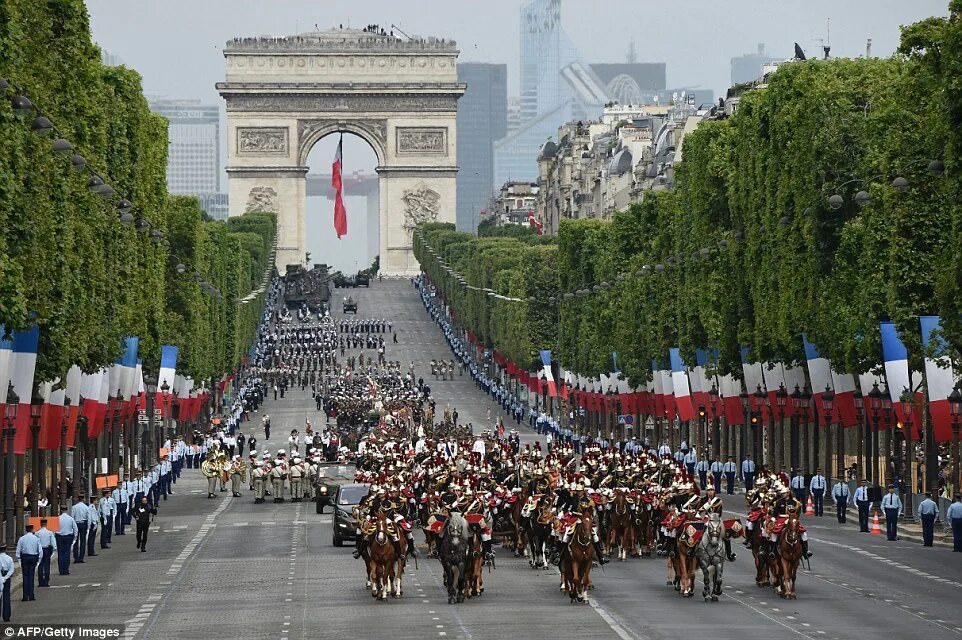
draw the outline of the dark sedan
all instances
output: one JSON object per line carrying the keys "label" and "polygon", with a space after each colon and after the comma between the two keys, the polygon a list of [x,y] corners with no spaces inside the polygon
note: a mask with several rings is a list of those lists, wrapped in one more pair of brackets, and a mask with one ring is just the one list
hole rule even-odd
{"label": "dark sedan", "polygon": [[324,513],[324,508],[332,504],[338,487],[343,484],[353,483],[356,473],[356,466],[337,462],[321,462],[318,476],[314,479],[315,493],[316,513],[320,514]]}
{"label": "dark sedan", "polygon": [[367,494],[370,485],[357,483],[339,485],[335,495],[334,506],[335,506],[332,524],[333,532],[333,546],[338,547],[343,546],[344,541],[356,541],[357,522],[354,513],[354,509]]}

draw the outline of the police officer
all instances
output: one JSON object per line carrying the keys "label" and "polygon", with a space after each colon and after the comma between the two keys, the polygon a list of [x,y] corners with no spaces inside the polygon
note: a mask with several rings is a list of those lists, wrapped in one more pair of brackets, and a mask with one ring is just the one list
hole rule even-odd
{"label": "police officer", "polygon": [[45,518],[40,519],[40,530],[36,534],[41,544],[41,556],[38,565],[37,575],[38,579],[38,587],[49,587],[50,570],[51,558],[55,547],[56,541],[55,534],[50,531],[47,527],[48,520]]}
{"label": "police officer", "polygon": [[100,545],[102,549],[106,549],[110,546],[116,512],[116,504],[110,491],[105,490],[100,501],[99,510],[99,514],[101,522],[101,536]]}
{"label": "police officer", "polygon": [[699,475],[700,485],[703,490],[707,488],[708,484],[707,480],[707,476],[710,466],[706,457],[704,457],[695,464],[695,469]]}
{"label": "police officer", "polygon": [[866,479],[860,480],[860,486],[855,490],[854,501],[858,509],[859,515],[859,526],[860,532],[869,532],[868,523],[869,515],[871,504]]}
{"label": "police officer", "polygon": [[933,547],[934,525],[938,512],[938,506],[932,499],[931,491],[926,491],[925,498],[918,506],[917,513],[922,525],[923,546],[929,547]]}
{"label": "police officer", "polygon": [[898,529],[898,517],[902,515],[903,505],[899,497],[895,492],[895,486],[892,484],[888,484],[888,493],[882,498],[881,505],[886,517],[887,540],[896,542]]}
{"label": "police officer", "polygon": [[91,557],[96,556],[96,537],[100,522],[99,499],[94,497],[87,506],[88,512],[87,547],[87,555]]}
{"label": "police officer", "polygon": [[962,552],[962,494],[956,493],[954,496],[954,500],[947,510],[946,517],[952,528],[953,536],[953,552]]}
{"label": "police officer", "polygon": [[68,508],[65,505],[61,507],[61,513],[59,519],[59,529],[55,537],[57,545],[58,565],[58,571],[59,575],[69,575],[70,558],[71,548],[75,539],[79,534],[79,528],[76,522],[69,512]]}
{"label": "police officer", "polygon": [[34,587],[36,571],[42,551],[40,540],[33,532],[34,525],[28,523],[25,527],[25,532],[18,541],[16,549],[16,558],[20,562],[23,579],[23,590],[22,601],[30,601],[35,600]]}
{"label": "police officer", "polygon": [[7,549],[7,544],[0,544],[0,581],[2,581],[2,602],[0,602],[0,617],[5,623],[10,621],[11,613],[11,579],[14,573],[15,568],[13,559],[6,553]]}
{"label": "police officer", "polygon": [[741,469],[742,473],[742,478],[745,484],[746,492],[754,486],[755,475],[756,469],[755,462],[752,460],[751,455],[746,455],[745,461],[743,460]]}
{"label": "police officer", "polygon": [[733,456],[728,456],[723,468],[723,471],[726,477],[726,491],[728,495],[734,495],[734,486],[736,474],[736,464]]}
{"label": "police officer", "polygon": [[71,511],[71,516],[75,522],[76,526],[76,544],[74,548],[74,564],[84,563],[84,558],[87,548],[86,540],[90,513],[88,506],[82,496],[77,498],[75,503]]}
{"label": "police officer", "polygon": [[807,491],[804,474],[800,469],[795,469],[790,484],[792,490],[796,498],[800,503],[804,504],[807,497]]}
{"label": "police officer", "polygon": [[724,464],[719,460],[714,460],[710,466],[710,470],[713,476],[713,485],[717,494],[721,492],[721,480],[724,470]]}
{"label": "police officer", "polygon": [[124,482],[112,491],[111,495],[115,508],[115,531],[116,535],[125,535],[124,528],[126,523],[129,498],[128,483]]}
{"label": "police officer", "polygon": [[824,495],[826,486],[826,481],[821,469],[817,468],[815,474],[811,479],[809,488],[811,493],[814,504],[814,515],[819,517],[823,516]]}
{"label": "police officer", "polygon": [[841,473],[839,478],[833,487],[832,492],[832,496],[835,502],[838,522],[842,524],[846,523],[846,513],[849,497],[849,488],[847,482],[843,481],[844,473]]}

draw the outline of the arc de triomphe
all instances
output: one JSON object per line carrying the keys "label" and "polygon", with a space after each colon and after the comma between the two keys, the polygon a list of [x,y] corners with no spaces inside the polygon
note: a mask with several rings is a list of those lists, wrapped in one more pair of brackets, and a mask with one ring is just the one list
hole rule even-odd
{"label": "arc de triomphe", "polygon": [[[280,38],[236,38],[225,45],[226,81],[216,84],[227,108],[229,200],[231,217],[255,210],[270,210],[278,215],[277,268],[305,262],[306,159],[314,143],[328,135],[346,131],[367,140],[377,155],[380,210],[380,266],[385,275],[417,274],[418,266],[411,249],[411,231],[416,223],[426,220],[454,222],[456,209],[456,104],[466,87],[457,81],[457,49],[454,41],[431,38],[408,40],[358,30],[337,29]],[[349,211],[349,228],[363,219]],[[312,256],[313,261],[324,262],[324,256]]]}

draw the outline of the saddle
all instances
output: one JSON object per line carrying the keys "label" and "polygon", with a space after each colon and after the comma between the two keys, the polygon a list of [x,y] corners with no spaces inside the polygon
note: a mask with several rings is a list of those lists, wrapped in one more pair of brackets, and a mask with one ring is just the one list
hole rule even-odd
{"label": "saddle", "polygon": [[738,538],[744,536],[745,529],[738,518],[725,520],[723,521],[723,525],[729,538]]}
{"label": "saddle", "polygon": [[[780,534],[784,528],[788,520],[787,516],[779,516],[775,521],[770,527],[769,532],[776,534]],[[805,532],[806,530],[803,525],[799,524],[799,532]]]}

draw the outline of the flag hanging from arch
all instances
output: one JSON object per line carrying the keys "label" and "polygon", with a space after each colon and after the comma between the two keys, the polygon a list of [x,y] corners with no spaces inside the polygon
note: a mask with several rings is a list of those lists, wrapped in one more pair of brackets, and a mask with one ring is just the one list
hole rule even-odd
{"label": "flag hanging from arch", "polygon": [[342,162],[342,154],[343,136],[341,135],[338,144],[332,168],[332,186],[335,191],[334,216],[334,228],[338,238],[339,239],[347,234],[347,225],[346,210],[343,201]]}

